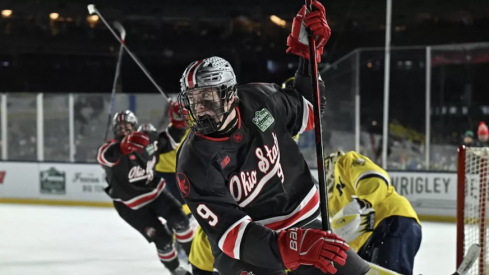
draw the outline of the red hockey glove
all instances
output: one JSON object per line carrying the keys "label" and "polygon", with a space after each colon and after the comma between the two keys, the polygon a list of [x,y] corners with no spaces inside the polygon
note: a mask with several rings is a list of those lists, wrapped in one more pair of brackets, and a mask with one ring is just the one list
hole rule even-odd
{"label": "red hockey glove", "polygon": [[332,263],[333,262],[342,266],[346,263],[347,254],[346,251],[350,248],[345,242],[334,234],[325,232],[320,230],[312,229],[293,228],[280,232],[278,239],[279,248],[285,267],[292,270],[296,269],[301,265],[313,265],[325,273],[335,274],[337,270]]}
{"label": "red hockey glove", "polygon": [[172,126],[178,129],[184,129],[188,128],[188,127],[185,120],[185,115],[187,115],[187,111],[180,103],[176,102],[172,102],[169,109],[170,119]]}
{"label": "red hockey glove", "polygon": [[316,46],[316,62],[320,62],[324,47],[328,41],[331,35],[331,30],[326,20],[325,9],[323,5],[318,1],[314,1],[312,5],[314,10],[307,14],[306,13],[306,6],[304,5],[293,20],[292,29],[291,33],[288,37],[287,42],[288,49],[285,51],[288,53],[292,52],[294,54],[305,58],[309,60],[309,38],[306,27],[310,29],[315,36]]}
{"label": "red hockey glove", "polygon": [[120,148],[123,154],[126,155],[131,153],[135,151],[142,151],[145,147],[149,145],[150,141],[148,135],[144,133],[140,132],[134,132],[130,134],[125,136],[122,140],[120,144]]}

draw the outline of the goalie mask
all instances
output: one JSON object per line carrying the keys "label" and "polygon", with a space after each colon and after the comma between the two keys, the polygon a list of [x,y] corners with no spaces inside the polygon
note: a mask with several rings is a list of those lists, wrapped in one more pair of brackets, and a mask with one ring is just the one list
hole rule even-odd
{"label": "goalie mask", "polygon": [[[188,125],[196,132],[203,135],[209,134],[219,130],[236,103],[236,87],[237,83],[235,74],[229,62],[222,58],[218,57],[212,57],[192,62],[185,70],[180,81],[181,89],[178,100],[188,112],[185,116]],[[235,100],[230,107],[229,102],[234,99]],[[183,109],[181,113],[185,113]]]}
{"label": "goalie mask", "polygon": [[339,158],[346,154],[342,151],[338,151],[333,153],[332,153],[326,157],[325,158],[324,162],[326,174],[325,177],[325,181],[326,179],[328,193],[330,193],[335,183],[335,176],[334,172],[335,170],[335,166]]}
{"label": "goalie mask", "polygon": [[116,113],[113,118],[113,130],[114,136],[117,140],[118,139],[135,131],[138,122],[137,118],[133,112],[129,110],[124,110],[126,111],[118,112]]}

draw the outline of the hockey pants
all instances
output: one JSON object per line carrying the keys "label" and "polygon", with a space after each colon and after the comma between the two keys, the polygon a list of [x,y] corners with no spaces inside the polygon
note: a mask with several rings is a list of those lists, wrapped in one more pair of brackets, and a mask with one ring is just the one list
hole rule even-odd
{"label": "hockey pants", "polygon": [[421,243],[422,235],[421,227],[415,219],[397,216],[393,216],[385,219],[375,228],[371,236],[358,252],[359,256],[368,261],[401,274],[408,275],[412,275],[415,255],[419,249]]}

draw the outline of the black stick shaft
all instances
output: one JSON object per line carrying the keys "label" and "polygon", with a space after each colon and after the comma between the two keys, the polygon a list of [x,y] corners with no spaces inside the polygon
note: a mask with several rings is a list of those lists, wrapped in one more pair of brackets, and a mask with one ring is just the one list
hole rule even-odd
{"label": "black stick shaft", "polygon": [[112,118],[115,101],[115,97],[117,89],[117,84],[119,80],[123,54],[124,53],[124,49],[121,45],[118,56],[118,61],[116,66],[116,70],[113,84],[111,96],[109,109],[108,118],[104,140],[105,141],[107,140],[110,126],[110,123]]}
{"label": "black stick shaft", "polygon": [[[321,98],[318,80],[318,66],[316,60],[316,43],[314,37],[309,30],[309,55],[310,59],[309,62],[310,66],[311,80],[313,95],[313,108],[315,131],[316,150],[317,164],[319,188],[320,204],[322,224],[322,230],[329,231],[331,227],[329,222],[328,199],[326,187],[324,161],[321,115],[320,110],[320,102]],[[306,0],[306,5],[311,12],[312,10],[312,2],[315,0]]]}

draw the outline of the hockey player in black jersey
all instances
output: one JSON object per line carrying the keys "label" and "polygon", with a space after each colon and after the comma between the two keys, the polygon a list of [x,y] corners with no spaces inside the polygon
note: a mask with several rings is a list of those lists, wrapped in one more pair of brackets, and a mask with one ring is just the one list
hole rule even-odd
{"label": "hockey player in black jersey", "polygon": [[[330,34],[322,5],[315,1],[316,10],[306,15],[304,6],[294,21],[293,31],[288,40],[288,51],[301,56],[293,87],[282,89],[277,84],[255,83],[239,86],[230,63],[218,56],[192,62],[183,73],[179,98],[188,113],[187,120],[192,130],[178,151],[177,178],[180,190],[190,209],[209,238],[215,259],[214,266],[221,275],[241,275],[246,274],[263,275],[284,274],[287,268],[295,270],[295,274],[332,274],[336,273],[353,275],[366,274],[368,267],[357,270],[340,271],[351,251],[344,241],[334,234],[313,228],[319,228],[317,220],[319,213],[319,194],[313,182],[309,168],[292,137],[313,128],[312,96],[311,83],[308,73],[308,62],[307,45],[302,44],[302,21],[313,30],[319,46],[316,50],[320,53]],[[324,84],[320,82],[321,89],[324,94]]]}
{"label": "hockey player in black jersey", "polygon": [[[97,160],[105,170],[108,186],[105,191],[113,199],[115,208],[122,218],[145,237],[148,242],[152,242],[156,245],[158,258],[173,275],[190,275],[188,271],[181,267],[173,241],[173,235],[170,230],[174,231],[177,241],[182,245],[188,256],[194,234],[187,217],[182,211],[180,203],[169,193],[165,189],[165,181],[156,175],[154,168],[159,155],[163,152],[174,150],[177,145],[174,140],[180,140],[186,130],[185,121],[175,122],[165,131],[159,133],[149,128],[141,132],[135,131],[138,122],[136,116],[130,111],[126,110],[115,114],[113,121],[114,138],[101,146],[98,151]],[[158,217],[164,218],[167,222],[167,226],[162,224]],[[170,107],[170,111],[179,109]]]}

